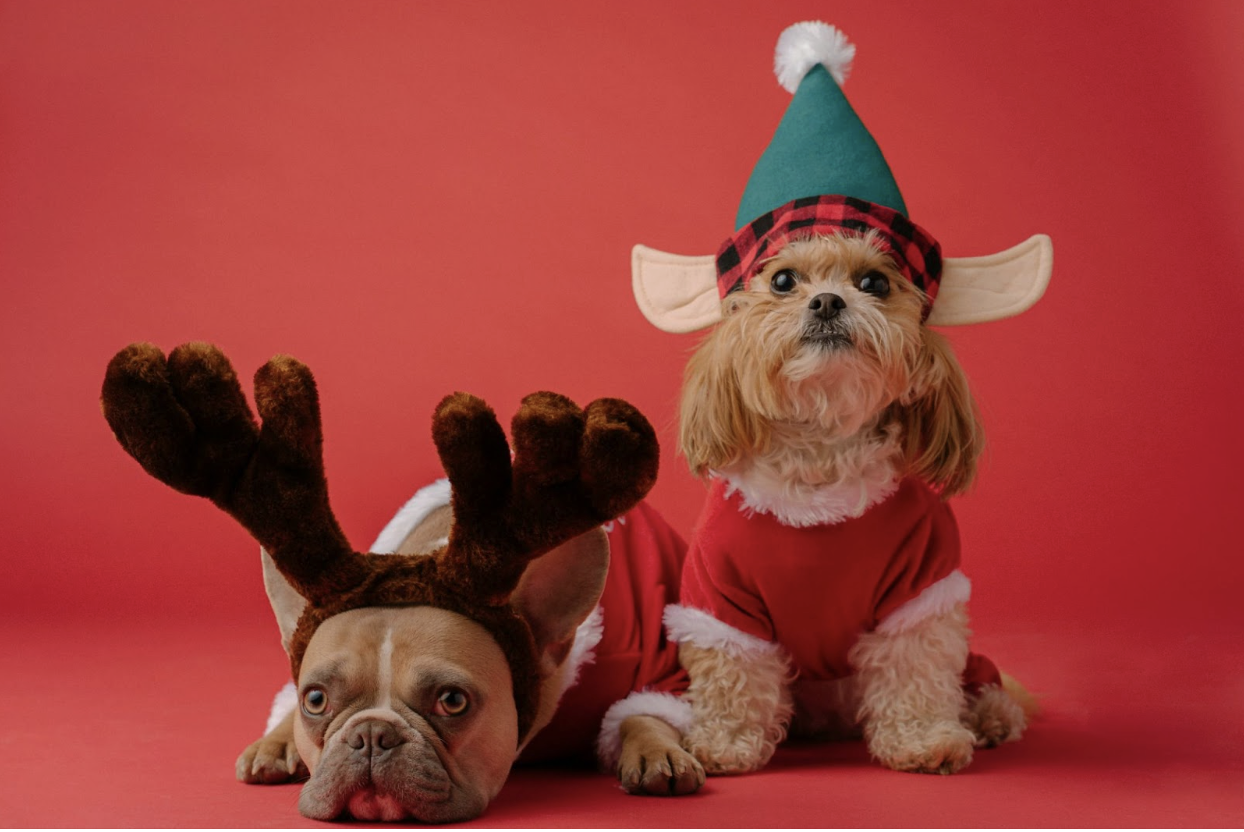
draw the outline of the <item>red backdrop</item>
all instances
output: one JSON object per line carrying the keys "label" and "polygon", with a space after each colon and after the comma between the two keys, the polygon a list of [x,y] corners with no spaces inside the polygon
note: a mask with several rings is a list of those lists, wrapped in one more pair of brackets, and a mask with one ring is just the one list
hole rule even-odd
{"label": "red backdrop", "polygon": [[980,638],[1074,721],[1120,696],[1138,716],[1157,701],[1225,700],[1226,714],[1182,715],[1181,730],[1219,749],[1243,741],[1239,533],[1244,301],[1240,196],[1244,188],[1244,65],[1238,50],[1244,7],[1230,0],[1114,4],[950,2],[828,4],[782,0],[734,10],[717,3],[637,3],[0,2],[0,500],[5,544],[0,560],[0,636],[44,662],[25,705],[71,686],[74,663],[48,633],[138,627],[172,652],[185,622],[263,644],[261,691],[282,675],[252,542],[215,507],[160,486],[119,450],[97,408],[106,360],[129,341],[214,340],[246,376],[275,352],[293,353],[314,368],[321,389],[332,500],[348,536],[363,547],[413,489],[439,473],[427,426],[433,404],[456,388],[485,396],[506,419],[526,392],[551,388],[583,401],[606,394],[633,400],[660,429],[663,472],[651,501],[688,533],[703,493],[674,454],[674,408],[683,360],[696,339],[652,330],[630,300],[629,247],[637,242],[691,254],[712,252],[728,231],[747,175],[789,100],[769,71],[774,38],[791,21],[822,17],[841,27],[859,47],[847,93],[885,150],[915,219],[938,235],[948,255],[988,254],[1043,230],[1055,239],[1055,273],[1048,295],[1023,318],[948,332],[972,380],[986,419],[990,452],[976,491],[957,501]]}

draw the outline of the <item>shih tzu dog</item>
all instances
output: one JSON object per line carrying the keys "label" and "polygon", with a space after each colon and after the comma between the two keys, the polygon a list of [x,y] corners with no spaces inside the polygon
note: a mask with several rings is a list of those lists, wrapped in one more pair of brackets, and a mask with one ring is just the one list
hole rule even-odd
{"label": "shih tzu dog", "polygon": [[681,256],[637,245],[632,252],[633,291],[640,310],[658,329],[679,334],[714,327],[688,360],[681,401],[680,446],[694,472],[712,483],[684,564],[678,604],[668,607],[663,619],[691,681],[686,695],[695,716],[682,741],[709,773],[738,773],[761,768],[787,734],[864,736],[873,757],[894,770],[951,773],[969,764],[975,749],[1019,739],[1032,709],[1032,699],[987,659],[970,651],[966,606],[972,585],[961,571],[958,528],[946,500],[972,484],[984,439],[968,383],[945,339],[928,327],[998,320],[1025,312],[1043,295],[1052,271],[1052,240],[1040,234],[995,255],[943,258],[939,241],[911,220],[889,165],[842,91],[856,48],[829,24],[812,21],[792,25],[778,37],[773,70],[792,99],[772,139],[753,170],[738,209],[734,232],[712,256]]}
{"label": "shih tzu dog", "polygon": [[681,404],[680,445],[694,473],[712,477],[712,490],[684,568],[681,605],[668,608],[665,620],[692,680],[687,696],[696,717],[683,742],[711,773],[743,773],[764,766],[786,734],[863,735],[874,758],[896,770],[951,773],[969,764],[975,749],[1018,739],[1025,727],[1025,694],[983,657],[970,653],[966,601],[971,584],[959,569],[958,532],[946,499],[971,485],[984,440],[965,375],[943,337],[923,324],[929,299],[900,270],[877,234],[844,231],[788,241],[746,285],[722,300],[722,319],[695,351],[687,366]]}

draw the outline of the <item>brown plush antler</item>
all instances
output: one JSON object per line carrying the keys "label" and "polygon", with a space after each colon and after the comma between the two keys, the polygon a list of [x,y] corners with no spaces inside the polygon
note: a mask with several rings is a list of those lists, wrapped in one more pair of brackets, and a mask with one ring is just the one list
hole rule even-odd
{"label": "brown plush antler", "polygon": [[442,400],[434,419],[433,436],[453,490],[454,526],[441,561],[442,570],[487,604],[505,603],[529,561],[568,539],[618,516],[644,496],[655,481],[657,465],[655,433],[644,417],[624,400],[602,399],[591,403],[585,412],[564,396],[542,391],[525,397],[511,425],[515,449],[513,464],[501,429],[487,405],[463,392]]}
{"label": "brown plush antler", "polygon": [[152,475],[179,491],[208,498],[240,522],[274,556],[290,584],[313,605],[330,601],[342,588],[359,584],[367,571],[362,558],[352,551],[330,508],[322,463],[319,406],[314,380],[306,366],[287,356],[276,356],[255,374],[255,395],[263,426],[257,427],[230,362],[217,348],[203,342],[177,346],[167,357],[151,344],[134,344],[120,351],[108,365],[101,398],[104,415],[124,449]]}
{"label": "brown plush antler", "polygon": [[213,346],[196,342],[175,348],[167,358],[152,344],[134,344],[118,353],[108,365],[101,401],[105,416],[123,447],[151,474],[179,491],[207,497],[238,520],[267,550],[286,579],[309,602],[288,647],[295,678],[304,652],[319,623],[346,610],[372,606],[431,604],[466,615],[490,630],[510,662],[522,737],[532,722],[538,690],[538,661],[531,631],[507,602],[529,561],[623,512],[643,497],[655,482],[659,455],[655,434],[640,412],[621,400],[601,399],[581,410],[568,399],[549,392],[526,397],[512,423],[515,451],[513,462],[501,426],[484,401],[460,392],[441,401],[433,419],[433,435],[453,492],[454,524],[447,547],[431,556],[375,556],[352,551],[330,509],[322,461],[322,436],[316,387],[308,367],[284,355],[272,359],[255,375],[255,397],[263,426],[256,426],[229,361]]}

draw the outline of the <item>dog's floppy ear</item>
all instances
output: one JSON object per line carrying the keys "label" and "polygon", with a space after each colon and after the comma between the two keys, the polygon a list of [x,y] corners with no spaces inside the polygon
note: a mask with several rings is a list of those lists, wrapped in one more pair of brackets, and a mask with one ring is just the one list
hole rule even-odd
{"label": "dog's floppy ear", "polygon": [[975,478],[978,460],[984,446],[984,434],[966,376],[945,338],[926,327],[922,327],[924,338],[913,369],[912,397],[900,403],[899,418],[904,422],[905,454],[914,471],[948,496],[965,491]]}
{"label": "dog's floppy ear", "polygon": [[568,541],[529,564],[511,598],[512,607],[528,622],[547,671],[562,663],[572,644],[577,628],[595,609],[603,592],[610,561],[609,542],[604,529],[597,527]]}
{"label": "dog's floppy ear", "polygon": [[752,408],[744,406],[744,394],[734,361],[729,360],[729,352],[755,347],[742,342],[741,328],[722,325],[710,332],[691,356],[685,368],[679,413],[679,447],[696,476],[704,476],[711,470],[718,470],[737,460],[742,450],[763,448],[767,442],[767,423],[756,417]]}

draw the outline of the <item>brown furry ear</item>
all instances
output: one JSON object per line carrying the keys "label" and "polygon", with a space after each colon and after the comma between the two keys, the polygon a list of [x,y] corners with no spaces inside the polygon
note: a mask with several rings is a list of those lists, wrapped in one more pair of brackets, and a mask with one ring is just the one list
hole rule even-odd
{"label": "brown furry ear", "polygon": [[747,350],[749,345],[738,343],[737,328],[720,324],[702,341],[686,364],[679,411],[679,446],[693,473],[703,477],[711,469],[720,469],[738,460],[743,450],[763,448],[767,441],[766,423],[744,406],[741,384],[729,355],[729,350]]}
{"label": "brown furry ear", "polygon": [[948,496],[965,491],[973,482],[984,443],[983,430],[967,378],[945,338],[932,330],[922,328],[924,338],[913,369],[912,384],[913,398],[899,404],[897,416],[904,424],[905,455],[913,471]]}

